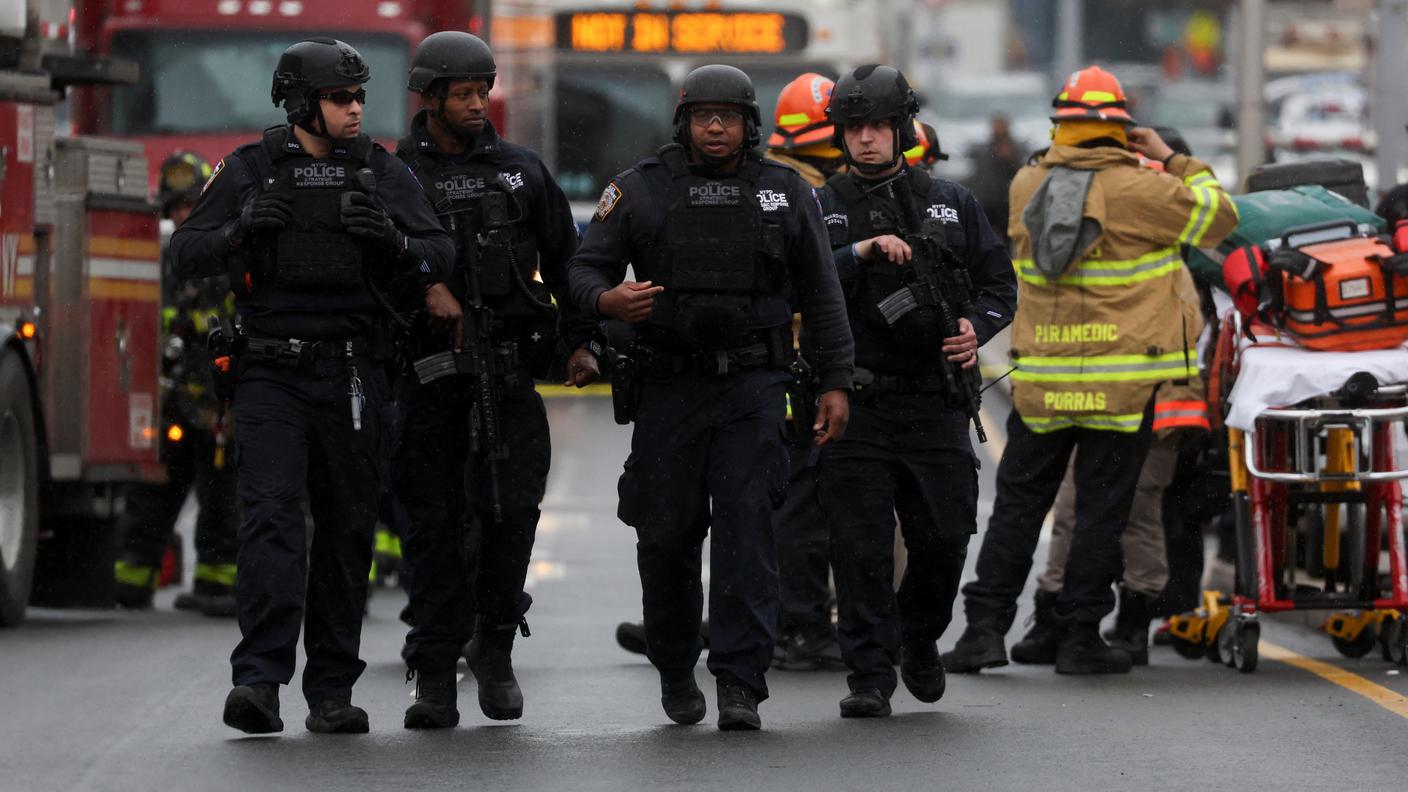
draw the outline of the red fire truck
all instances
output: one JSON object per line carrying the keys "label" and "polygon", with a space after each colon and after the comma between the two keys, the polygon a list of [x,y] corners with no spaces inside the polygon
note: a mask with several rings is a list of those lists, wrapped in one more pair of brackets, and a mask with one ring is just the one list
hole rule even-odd
{"label": "red fire truck", "polygon": [[66,0],[0,0],[0,626],[19,622],[30,599],[51,604],[79,604],[103,599],[112,564],[110,523],[125,484],[162,478],[155,434],[160,273],[157,212],[147,199],[146,162],[140,144],[84,137],[56,138],[56,114],[70,85],[136,78],[131,63],[75,56],[72,51],[72,7]]}
{"label": "red fire truck", "polygon": [[410,56],[422,38],[441,29],[479,32],[490,0],[81,0],[77,20],[79,45],[90,53],[127,59],[139,65],[140,76],[135,84],[75,91],[73,123],[77,132],[140,140],[145,145],[153,184],[160,162],[175,149],[189,149],[215,162],[240,145],[255,140],[262,129],[283,119],[270,98],[271,74],[280,53],[290,44],[310,36],[333,36],[357,47],[372,69],[363,130],[388,147],[403,134],[416,107],[404,87]]}

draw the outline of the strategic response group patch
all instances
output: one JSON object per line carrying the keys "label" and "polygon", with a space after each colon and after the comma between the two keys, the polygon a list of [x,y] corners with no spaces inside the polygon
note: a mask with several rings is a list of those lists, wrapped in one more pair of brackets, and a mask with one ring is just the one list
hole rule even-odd
{"label": "strategic response group patch", "polygon": [[600,198],[594,215],[594,219],[599,222],[604,221],[614,208],[622,196],[622,192],[616,184],[613,182],[607,185]]}

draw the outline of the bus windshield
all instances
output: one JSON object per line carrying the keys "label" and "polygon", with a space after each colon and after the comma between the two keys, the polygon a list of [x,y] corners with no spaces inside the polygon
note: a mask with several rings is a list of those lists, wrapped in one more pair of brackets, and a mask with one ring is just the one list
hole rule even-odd
{"label": "bus windshield", "polygon": [[[598,65],[575,63],[559,63],[556,72],[556,178],[571,201],[595,201],[609,179],[650,155],[672,138],[671,119],[679,90],[661,68],[645,64]],[[773,128],[773,108],[783,87],[802,72],[817,71],[834,78],[834,69],[811,64],[779,65],[759,67],[743,66],[754,82],[763,121],[761,132],[764,141]]]}
{"label": "bus windshield", "polygon": [[[109,133],[120,135],[191,134],[257,131],[283,120],[283,113],[272,105],[269,91],[274,67],[282,51],[297,40],[327,33],[147,30],[119,32],[113,39],[113,54],[137,61],[141,78],[136,85],[113,88]],[[356,47],[369,64],[372,78],[367,87],[369,108],[363,119],[363,132],[373,137],[394,138],[403,133],[407,117],[407,93],[403,85],[409,56],[405,40],[393,35],[333,34]]]}

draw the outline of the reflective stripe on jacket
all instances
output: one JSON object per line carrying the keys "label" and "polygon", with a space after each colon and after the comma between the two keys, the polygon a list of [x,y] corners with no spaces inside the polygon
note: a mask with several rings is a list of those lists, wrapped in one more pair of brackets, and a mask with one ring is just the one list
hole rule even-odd
{"label": "reflective stripe on jacket", "polygon": [[[1012,183],[1010,225],[1019,289],[1019,306],[1012,334],[1013,403],[1027,426],[1038,433],[1076,427],[1125,432],[1137,431],[1150,398],[1161,383],[1194,380],[1198,375],[1196,342],[1202,328],[1196,291],[1180,255],[1180,245],[1214,246],[1237,225],[1236,209],[1205,163],[1189,156],[1174,156],[1163,174],[1141,165],[1138,155],[1113,147],[1085,148],[1053,145],[1041,161],[1020,171]],[[1064,217],[1054,204],[1041,213],[1047,227],[1029,230],[1022,219],[1027,206],[1054,168],[1095,171],[1079,217]],[[1034,259],[1035,236],[1064,232],[1081,223],[1098,225],[1099,233],[1059,274],[1045,275]]]}

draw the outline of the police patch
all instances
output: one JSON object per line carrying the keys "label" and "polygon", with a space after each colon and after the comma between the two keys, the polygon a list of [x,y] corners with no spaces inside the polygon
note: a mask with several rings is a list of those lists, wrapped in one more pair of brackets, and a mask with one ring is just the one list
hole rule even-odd
{"label": "police patch", "polygon": [[757,195],[760,204],[763,211],[770,212],[790,207],[786,193],[773,190],[760,190]]}
{"label": "police patch", "polygon": [[214,181],[222,171],[225,166],[225,162],[222,158],[214,168],[201,189],[201,194],[203,194]]}
{"label": "police patch", "polygon": [[824,215],[824,219],[825,225],[832,226],[848,226],[848,216],[844,213],[831,213]]}
{"label": "police patch", "polygon": [[594,219],[599,222],[604,221],[614,208],[622,196],[622,190],[613,182],[607,185],[600,198],[594,215]]}

